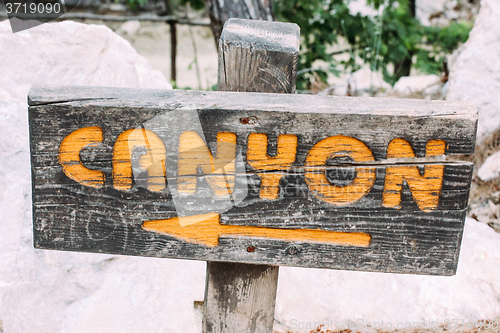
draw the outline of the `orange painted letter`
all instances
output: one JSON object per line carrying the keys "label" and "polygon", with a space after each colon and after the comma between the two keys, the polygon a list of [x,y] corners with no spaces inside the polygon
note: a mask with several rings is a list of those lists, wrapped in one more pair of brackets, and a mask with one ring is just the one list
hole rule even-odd
{"label": "orange painted letter", "polygon": [[125,191],[132,188],[132,158],[133,152],[136,147],[142,147],[146,149],[146,153],[140,157],[139,165],[143,170],[147,170],[147,186],[148,190],[156,192],[163,191],[166,187],[166,149],[164,143],[156,134],[149,130],[145,129],[132,129],[124,132],[119,135],[115,143],[113,150],[113,187],[118,190]]}
{"label": "orange painted letter", "polygon": [[59,162],[63,168],[63,172],[70,178],[83,185],[91,187],[99,188],[103,187],[105,178],[103,172],[89,169],[82,165],[80,158],[80,151],[88,145],[101,143],[103,140],[102,128],[98,127],[87,127],[76,130],[63,139],[59,148]]}
{"label": "orange painted letter", "polygon": [[279,195],[279,182],[283,175],[279,172],[289,170],[296,158],[297,144],[297,137],[294,135],[279,135],[278,140],[277,153],[275,157],[271,157],[267,154],[268,138],[266,134],[251,133],[248,138],[247,161],[250,166],[257,170],[274,170],[279,173],[261,173],[257,175],[261,178],[261,183],[260,198],[271,200],[277,199]]}
{"label": "orange painted letter", "polygon": [[[426,165],[424,168],[424,175],[421,175],[417,166],[406,166],[386,167],[385,183],[383,193],[383,206],[391,208],[401,208],[401,196],[403,181],[407,183],[414,199],[421,210],[426,211],[430,211],[434,209],[438,206],[442,187],[444,170],[444,165]],[[402,158],[415,157],[413,150],[408,142],[404,139],[396,138],[389,143],[387,154],[387,158]],[[426,146],[426,156],[444,155],[446,146],[445,142],[441,140],[430,140]]]}
{"label": "orange painted letter", "polygon": [[236,166],[235,162],[236,154],[236,134],[228,132],[220,132],[217,136],[217,157],[213,157],[203,139],[195,131],[186,131],[181,134],[179,138],[178,173],[178,191],[182,193],[192,194],[196,192],[197,172],[199,166],[202,170],[209,185],[213,192],[218,196],[227,196],[231,194],[233,190],[235,182],[235,172]]}
{"label": "orange painted letter", "polygon": [[370,191],[374,183],[376,176],[375,168],[369,167],[356,168],[356,176],[350,184],[345,186],[332,185],[328,180],[322,167],[325,167],[327,161],[334,156],[346,156],[352,158],[354,162],[365,162],[374,161],[373,155],[370,149],[360,140],[350,137],[338,135],[327,138],[319,142],[311,148],[306,158],[306,163],[305,180],[311,191],[317,198],[337,206],[343,206],[354,202],[360,199]]}

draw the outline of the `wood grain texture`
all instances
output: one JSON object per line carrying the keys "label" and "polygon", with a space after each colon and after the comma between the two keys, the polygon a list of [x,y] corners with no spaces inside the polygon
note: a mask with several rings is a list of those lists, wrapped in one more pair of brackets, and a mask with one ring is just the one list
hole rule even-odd
{"label": "wood grain texture", "polygon": [[232,18],[236,18],[247,19],[244,21],[253,20],[263,20],[272,21],[274,20],[273,13],[273,6],[271,0],[208,0],[209,13],[210,17],[212,31],[215,39],[216,45],[218,47],[220,38],[227,21]]}
{"label": "wood grain texture", "polygon": [[[206,136],[216,137],[217,133],[210,129],[216,124],[218,129],[227,128],[226,132],[234,132],[238,134],[261,133],[267,134],[273,142],[277,134],[297,134],[299,138],[310,142],[319,130],[324,132],[324,138],[336,135],[342,135],[355,138],[365,143],[372,151],[376,160],[386,160],[388,143],[395,138],[402,138],[409,142],[419,158],[423,156],[428,141],[438,138],[445,141],[447,145],[446,154],[473,154],[477,119],[477,108],[472,104],[464,102],[454,102],[355,97],[339,97],[231,92],[214,92],[137,89],[96,87],[47,87],[39,88],[35,87],[30,91],[29,100],[31,106],[48,104],[81,107],[91,103],[102,116],[108,116],[102,123],[110,123],[118,117],[105,114],[114,109],[143,110],[144,115],[140,115],[136,121],[130,120],[128,129],[133,128],[146,121],[170,111],[197,110]],[[70,122],[71,118],[59,118],[54,126],[62,126]],[[299,149],[296,156],[299,160],[304,158],[307,151]],[[165,128],[165,130],[175,130],[175,128]],[[67,109],[69,117],[72,111]]]}
{"label": "wood grain texture", "polygon": [[[252,133],[248,135],[247,156],[247,163],[255,170],[274,170],[288,171],[291,167],[296,158],[297,146],[297,137],[294,135],[279,135],[277,139],[277,150],[276,155],[272,157],[267,154],[268,138],[266,134],[258,133]],[[261,187],[259,197],[262,199],[274,200],[278,198],[279,194],[279,183],[284,174],[280,173],[258,173],[261,183]]]}
{"label": "wood grain texture", "polygon": [[311,191],[315,196],[322,200],[331,204],[340,206],[352,204],[366,195],[372,188],[376,177],[375,168],[371,167],[365,168],[355,168],[356,175],[348,185],[341,186],[332,184],[328,179],[326,172],[317,170],[317,168],[326,166],[328,160],[333,156],[341,158],[346,156],[355,163],[364,162],[373,162],[374,158],[370,149],[361,141],[355,138],[338,135],[321,140],[311,148],[306,157],[305,162],[305,180]]}
{"label": "wood grain texture", "polygon": [[[413,198],[416,202],[419,208],[424,211],[429,211],[437,208],[443,186],[444,170],[444,165],[437,164],[424,166],[422,174],[417,166],[403,166],[387,167],[386,173],[383,197],[383,207],[401,208],[401,195],[403,183],[406,182],[411,190]],[[415,158],[416,156],[410,144],[405,140],[397,138],[389,143],[387,155],[388,158]],[[446,151],[446,143],[442,140],[429,140],[426,146],[426,156],[435,156],[444,155]]]}
{"label": "wood grain texture", "polygon": [[98,127],[89,127],[85,128],[79,129],[64,138],[60,145],[59,152],[59,161],[63,169],[63,172],[70,178],[81,184],[92,187],[101,188],[104,184],[104,173],[101,171],[89,169],[83,166],[79,154],[82,149],[93,144],[98,144],[102,142],[102,129]]}
{"label": "wood grain texture", "polygon": [[295,93],[295,87],[299,52],[300,34],[298,25],[290,23],[271,22],[234,19],[229,19],[225,24],[218,47],[219,56],[218,75],[218,91],[251,92],[284,93]]}
{"label": "wood grain texture", "polygon": [[[208,247],[214,247],[218,246],[220,237],[248,237],[272,239],[282,241],[289,241],[308,242],[322,244],[344,245],[349,246],[366,247],[370,246],[371,236],[366,233],[326,231],[319,229],[290,229],[248,226],[244,225],[229,225],[220,223],[220,215],[215,213],[210,213],[183,217],[176,217],[165,220],[161,220],[147,221],[143,223],[143,229],[149,231],[161,233],[191,243],[204,245]],[[192,222],[188,220],[197,220]]]}
{"label": "wood grain texture", "polygon": [[[428,274],[453,274],[456,268],[468,197],[472,167],[470,163],[424,160],[430,140],[443,140],[446,144],[445,154],[469,153],[474,148],[476,117],[474,109],[468,104],[403,100],[358,99],[367,104],[365,109],[353,99],[249,93],[163,91],[108,88],[50,88],[34,88],[29,97],[35,245],[40,248],[253,263]],[[209,248],[145,230],[140,227],[144,221],[168,219],[177,216],[169,188],[156,192],[148,189],[147,178],[135,178],[131,190],[121,191],[113,187],[113,148],[119,136],[127,130],[141,128],[141,124],[152,124],[163,115],[171,112],[195,109],[198,114],[208,147],[216,143],[218,133],[235,133],[237,148],[245,160],[250,134],[266,134],[268,143],[267,156],[276,157],[279,135],[293,135],[297,137],[296,159],[288,170],[258,170],[243,160],[246,175],[236,173],[235,188],[246,182],[247,195],[241,203],[221,215],[221,223],[229,225],[243,225],[291,229],[318,229],[345,232],[362,232],[372,235],[371,245],[367,248],[280,241],[231,235],[220,238],[218,247]],[[334,185],[341,187],[348,185],[356,175],[355,168],[375,168],[375,179],[369,192],[357,201],[345,206],[335,206],[318,198],[307,185],[304,172],[314,166],[304,166],[309,152],[318,142],[338,134],[362,141],[371,151],[375,161],[331,160],[317,169]],[[443,180],[438,205],[428,212],[420,208],[405,180],[401,188],[400,209],[382,206],[386,175],[389,168],[408,167],[424,176],[426,168],[443,165]],[[102,128],[102,143],[88,146],[80,152],[81,163],[87,168],[104,172],[103,188],[85,186],[69,178],[58,160],[60,143],[77,129],[95,126]],[[165,123],[158,120],[154,133],[163,140],[166,149],[168,174],[176,174],[179,137],[181,133],[195,129],[189,122]],[[389,143],[397,138],[405,139],[418,159],[394,162],[387,160]],[[262,172],[280,176],[278,197],[272,200],[260,198]],[[196,194],[200,197],[212,194],[202,174],[198,179]],[[208,213],[203,205],[190,208],[194,214]],[[138,166],[142,156],[148,155],[145,149],[132,164]],[[371,106],[386,107],[370,114]],[[255,246],[255,252],[246,251],[249,246]],[[211,153],[217,157],[215,145]]]}
{"label": "wood grain texture", "polygon": [[160,192],[166,188],[166,149],[162,140],[152,131],[142,128],[140,129],[132,129],[122,132],[117,138],[113,148],[113,171],[112,175],[114,188],[121,191],[127,191],[132,188],[133,176],[132,157],[137,148],[143,148],[146,152],[138,159],[137,163],[147,174],[147,187],[149,191]]}
{"label": "wood grain texture", "polygon": [[[218,47],[218,91],[228,91],[292,93],[295,89],[295,85],[300,38],[298,26],[294,24],[270,23],[231,19],[226,22]],[[276,294],[277,290],[279,266],[220,263],[209,261],[207,265],[207,272],[204,308],[203,331],[207,333],[271,333],[273,326]],[[278,140],[278,150],[270,165],[270,158],[266,153],[267,144],[261,145],[267,138],[266,134],[251,133],[248,138],[247,163],[257,170],[283,170],[291,166],[295,159],[297,140],[295,135],[279,135]],[[260,174],[261,186],[259,199],[274,199],[278,198],[280,174]],[[253,232],[265,232],[261,236],[276,237],[276,231],[288,233],[282,239],[291,234],[298,235],[292,230],[265,229],[257,227]],[[241,119],[241,124],[252,124],[254,121]],[[248,246],[247,252],[253,253],[256,247]],[[271,167],[277,162],[282,165],[279,169]],[[317,231],[308,231],[318,237]],[[226,224],[225,228],[238,228]],[[217,243],[222,235],[219,231]],[[220,228],[220,216],[217,224]],[[345,236],[346,233],[334,234]]]}
{"label": "wood grain texture", "polygon": [[186,131],[181,134],[179,138],[178,159],[178,173],[177,190],[181,193],[193,194],[196,192],[197,180],[198,168],[200,168],[209,186],[216,196],[229,196],[233,191],[235,182],[236,166],[235,153],[236,155],[236,133],[221,132],[217,134],[216,143],[217,156],[212,155],[209,149],[205,144],[202,138],[195,131]]}
{"label": "wood grain texture", "polygon": [[[275,289],[279,271],[274,266],[262,265],[246,265],[231,263],[211,262],[207,270],[207,279],[204,306],[210,308],[218,308],[220,312],[213,312],[213,316],[204,318],[204,332],[244,332],[269,333],[273,329],[268,325],[274,321],[274,310],[275,294],[263,292]],[[268,311],[255,311],[256,309],[266,310]],[[228,315],[232,316],[229,321]]]}

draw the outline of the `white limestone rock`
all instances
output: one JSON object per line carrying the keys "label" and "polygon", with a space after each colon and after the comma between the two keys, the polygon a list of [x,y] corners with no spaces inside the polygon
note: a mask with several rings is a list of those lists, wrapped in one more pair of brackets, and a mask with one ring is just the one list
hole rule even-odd
{"label": "white limestone rock", "polygon": [[369,65],[366,65],[357,71],[344,77],[341,82],[322,91],[317,95],[331,95],[344,96],[348,95],[353,96],[363,96],[384,95],[391,91],[392,88],[390,84],[384,81],[381,72],[375,72],[370,69]]}
{"label": "white limestone rock", "polygon": [[496,130],[500,128],[500,56],[500,31],[498,27],[498,19],[500,15],[500,1],[494,0],[482,0],[480,12],[467,42],[451,69],[449,79],[449,91],[446,97],[447,100],[455,101],[459,100],[472,102],[476,104],[479,110],[478,137],[478,142]]}
{"label": "white limestone rock", "polygon": [[[416,0],[416,17],[422,25],[431,26],[448,26],[452,21],[463,20],[461,19],[470,20],[475,15],[477,14],[477,6],[471,3],[467,0]],[[383,6],[378,11],[373,9],[372,5],[367,5],[367,0],[351,0],[348,4],[351,14],[355,15],[359,13],[360,15],[373,17],[382,14]]]}
{"label": "white limestone rock", "polygon": [[352,0],[348,2],[348,4],[349,10],[352,15],[356,15],[359,14],[363,16],[375,16],[380,13],[380,11],[375,10],[372,6],[368,5],[366,0]]}
{"label": "white limestone rock", "polygon": [[[92,254],[37,250],[33,248],[32,232],[30,166],[28,130],[27,95],[32,84],[75,85],[90,85],[168,89],[170,85],[160,72],[156,71],[124,40],[105,27],[68,22],[47,24],[16,34],[12,34],[8,20],[0,23],[1,80],[0,85],[0,219],[0,331],[13,332],[73,332],[81,328],[80,332],[116,332],[121,328],[153,331],[152,325],[161,331],[196,331],[202,327],[192,310],[193,300],[203,298],[204,263],[120,257]],[[186,311],[185,317],[173,317],[180,308]],[[177,275],[181,271],[188,275]]]}
{"label": "white limestone rock", "polygon": [[439,76],[435,75],[420,75],[416,76],[412,76],[402,77],[396,82],[391,93],[399,97],[424,96],[435,94],[439,94],[443,86]]}
{"label": "white limestone rock", "polygon": [[[369,322],[385,331],[397,328],[399,322],[402,329],[408,323],[421,322],[423,327],[435,326],[437,320],[442,327],[445,320],[459,320],[496,319],[500,313],[500,300],[497,296],[500,292],[500,235],[485,224],[467,218],[457,274],[450,277],[362,272],[291,268],[281,267],[276,308],[276,316],[281,325],[276,325],[279,332],[308,332],[324,323],[323,331],[350,328],[353,332],[360,331],[375,332],[364,325]],[[359,323],[353,327],[341,327],[344,323]],[[384,326],[380,327],[383,320]]]}
{"label": "white limestone rock", "polygon": [[119,37],[108,28],[101,25],[86,25],[69,21],[57,23],[43,24],[35,28],[13,34],[8,21],[2,21],[0,25],[0,44],[2,75],[0,82],[0,87],[19,100],[25,100],[28,92],[32,84],[101,86],[110,85],[118,87],[154,88],[172,88],[161,72],[152,69],[148,62],[133,49],[129,42]]}
{"label": "white limestone rock", "polygon": [[353,73],[349,79],[350,84],[356,95],[366,95],[372,92],[384,92],[386,93],[392,89],[391,85],[383,80],[381,72],[375,72],[370,69],[369,66],[366,65],[359,70]]}
{"label": "white limestone rock", "polygon": [[481,180],[486,181],[496,178],[500,176],[500,152],[497,152],[487,158],[478,171],[477,175]]}
{"label": "white limestone rock", "polygon": [[452,1],[448,0],[417,0],[416,5],[416,14],[417,18],[422,24],[427,25],[431,25],[430,17],[434,14],[446,11],[446,5]]}
{"label": "white limestone rock", "polygon": [[416,17],[423,25],[430,26],[437,26],[444,27],[449,25],[450,23],[465,20],[469,21],[474,19],[478,12],[479,4],[466,0],[416,0]]}

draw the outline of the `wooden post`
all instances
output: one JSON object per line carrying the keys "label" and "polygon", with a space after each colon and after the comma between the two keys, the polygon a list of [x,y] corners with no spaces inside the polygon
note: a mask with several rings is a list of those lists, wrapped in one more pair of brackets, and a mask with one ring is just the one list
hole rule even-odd
{"label": "wooden post", "polygon": [[[297,24],[245,20],[241,19],[229,19],[225,25],[219,43],[218,91],[294,93],[295,89],[300,36]],[[208,333],[272,333],[279,266],[215,262],[208,261],[207,270],[204,309],[203,332]],[[248,247],[248,253],[256,249]]]}
{"label": "wooden post", "polygon": [[274,318],[275,302],[279,270],[279,266],[243,264],[239,263],[213,262],[207,262],[207,276],[205,294],[204,309],[203,332],[228,332],[241,333],[245,332],[254,333],[268,333],[272,332]]}
{"label": "wooden post", "polygon": [[256,20],[264,20],[273,21],[274,19],[272,0],[207,0],[212,30],[217,48],[218,47],[221,34],[226,22],[231,18],[238,18]]}

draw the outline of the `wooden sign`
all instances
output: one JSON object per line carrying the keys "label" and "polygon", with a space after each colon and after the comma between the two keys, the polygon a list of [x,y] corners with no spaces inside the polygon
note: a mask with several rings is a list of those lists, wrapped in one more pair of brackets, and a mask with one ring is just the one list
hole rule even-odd
{"label": "wooden sign", "polygon": [[477,117],[476,108],[471,104],[436,101],[246,93],[75,87],[34,87],[29,96],[29,111],[33,193],[34,243],[37,248],[190,259],[389,272],[452,275],[456,270],[469,193],[472,171],[472,163],[444,159],[442,155],[469,154],[474,152]]}

